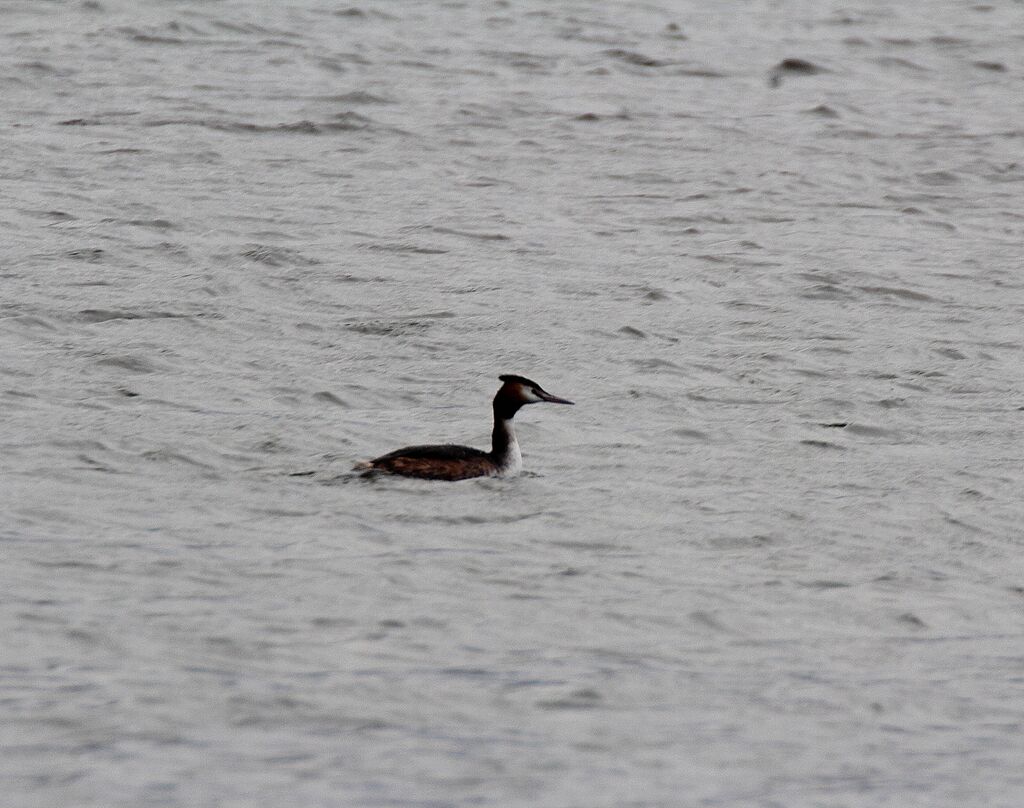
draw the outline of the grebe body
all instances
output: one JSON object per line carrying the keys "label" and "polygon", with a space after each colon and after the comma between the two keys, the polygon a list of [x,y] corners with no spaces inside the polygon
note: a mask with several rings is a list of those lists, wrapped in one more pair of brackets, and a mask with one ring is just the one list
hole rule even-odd
{"label": "grebe body", "polygon": [[410,446],[357,465],[356,470],[389,473],[418,478],[451,481],[486,476],[504,477],[517,475],[522,470],[522,456],[512,423],[515,415],[522,406],[535,403],[573,404],[573,402],[549,394],[536,383],[524,377],[515,375],[503,375],[498,378],[503,382],[493,401],[494,422],[491,451],[487,452],[470,447],[450,444]]}

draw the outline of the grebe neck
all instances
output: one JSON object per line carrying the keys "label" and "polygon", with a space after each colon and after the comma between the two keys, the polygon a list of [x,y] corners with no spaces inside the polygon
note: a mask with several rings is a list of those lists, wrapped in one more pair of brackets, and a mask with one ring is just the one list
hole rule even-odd
{"label": "grebe neck", "polygon": [[494,410],[494,425],[492,433],[492,450],[491,454],[498,471],[498,476],[511,476],[519,473],[522,468],[522,454],[515,433],[513,425],[514,410],[510,415],[500,407],[496,400]]}

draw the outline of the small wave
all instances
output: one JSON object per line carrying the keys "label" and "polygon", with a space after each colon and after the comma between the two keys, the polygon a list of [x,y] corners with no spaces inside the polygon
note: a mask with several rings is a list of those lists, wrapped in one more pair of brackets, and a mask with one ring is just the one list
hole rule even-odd
{"label": "small wave", "polygon": [[98,360],[96,364],[106,367],[110,367],[129,371],[135,373],[146,374],[162,372],[163,368],[159,365],[144,357],[133,355],[124,355],[120,356],[106,357]]}
{"label": "small wave", "polygon": [[926,294],[908,289],[902,288],[875,286],[860,286],[856,289],[871,294],[886,297],[894,297],[906,300],[910,300],[924,302],[934,302],[934,298]]}
{"label": "small wave", "polygon": [[779,87],[784,76],[810,76],[828,72],[826,69],[805,59],[791,57],[784,59],[775,65],[769,72],[769,85],[773,87]]}
{"label": "small wave", "polygon": [[179,229],[178,225],[166,219],[156,218],[158,219],[141,219],[125,220],[125,224],[159,230],[164,230]]}
{"label": "small wave", "polygon": [[583,122],[596,122],[604,120],[610,120],[627,121],[632,119],[630,115],[624,111],[611,114],[601,114],[590,112],[576,115],[572,120]]}
{"label": "small wave", "polygon": [[350,408],[351,405],[331,392],[327,391],[321,391],[311,395],[314,400],[325,402],[344,408]]}
{"label": "small wave", "polygon": [[845,451],[845,447],[829,441],[813,439],[805,439],[800,441],[800,444],[811,447],[818,448],[841,451]]}
{"label": "small wave", "polygon": [[431,227],[434,232],[451,235],[455,235],[482,241],[510,241],[510,236],[500,233],[489,233],[473,232],[441,227]]}
{"label": "small wave", "polygon": [[667,66],[673,64],[672,62],[652,57],[642,53],[617,48],[604,51],[605,55],[622,62],[635,66],[655,68]]}
{"label": "small wave", "polygon": [[428,323],[409,321],[398,322],[394,321],[371,320],[360,322],[353,322],[347,323],[342,326],[345,330],[355,333],[372,336],[405,336],[424,332],[430,327]]}
{"label": "small wave", "polygon": [[316,96],[314,100],[336,103],[371,105],[386,105],[396,103],[390,99],[364,91],[354,91],[346,93],[333,95]]}
{"label": "small wave", "polygon": [[58,210],[23,210],[21,212],[34,217],[51,221],[55,223],[60,222],[66,222],[77,221],[78,217],[64,211]]}
{"label": "small wave", "polygon": [[356,246],[369,250],[378,252],[399,253],[405,253],[431,255],[446,254],[450,250],[403,243],[364,243]]}
{"label": "small wave", "polygon": [[210,25],[215,28],[233,33],[264,36],[287,37],[297,37],[297,34],[285,30],[269,28],[252,22],[238,23],[240,22],[221,20],[211,20]]}
{"label": "small wave", "polygon": [[706,78],[711,79],[726,78],[728,74],[706,67],[681,67],[671,71],[672,75],[695,78]]}
{"label": "small wave", "polygon": [[347,7],[349,8],[340,9],[333,12],[335,16],[361,20],[372,18],[383,20],[394,20],[398,18],[386,13],[376,10],[367,11],[358,7]]}
{"label": "small wave", "polygon": [[94,263],[101,259],[104,254],[104,250],[100,248],[81,248],[72,250],[65,253],[67,257],[78,260],[83,260],[90,263]]}
{"label": "small wave", "polygon": [[57,324],[41,316],[29,314],[16,314],[2,317],[0,320],[5,326],[13,326],[30,330],[41,329],[47,331],[55,332],[60,330]]}
{"label": "small wave", "polygon": [[177,37],[173,37],[149,34],[138,32],[130,35],[133,41],[145,44],[154,44],[173,45],[178,46],[187,44],[187,40]]}
{"label": "small wave", "polygon": [[289,266],[311,266],[319,264],[317,260],[306,257],[296,250],[277,246],[258,244],[250,244],[240,252],[241,256],[254,262],[274,267]]}
{"label": "small wave", "polygon": [[54,76],[65,77],[73,75],[76,71],[65,68],[60,68],[46,62],[37,60],[35,61],[23,62],[16,65],[19,68],[37,73],[46,74]]}
{"label": "small wave", "polygon": [[599,692],[589,688],[574,691],[566,696],[550,699],[543,699],[536,702],[537,707],[548,710],[585,710],[594,709],[602,706],[602,698]]}
{"label": "small wave", "polygon": [[833,119],[840,117],[838,112],[834,109],[824,104],[820,104],[812,108],[805,110],[805,114],[813,115],[824,118]]}
{"label": "small wave", "polygon": [[116,29],[118,33],[136,42],[144,44],[177,45],[206,43],[207,34],[198,28],[174,21],[172,21],[164,25],[142,28],[131,26],[123,26]]}
{"label": "small wave", "polygon": [[115,320],[162,319],[188,319],[195,315],[164,311],[137,311],[94,309],[83,309],[78,312],[80,320],[89,323],[100,323]]}
{"label": "small wave", "polygon": [[874,60],[876,64],[882,67],[900,69],[917,73],[921,73],[928,72],[926,68],[916,63],[909,60],[897,57],[881,57]]}
{"label": "small wave", "polygon": [[149,461],[170,464],[182,464],[204,469],[213,469],[213,466],[190,456],[182,452],[164,448],[142,452],[140,456],[144,459]]}
{"label": "small wave", "polygon": [[288,133],[318,135],[328,133],[361,131],[369,129],[373,123],[370,119],[353,112],[338,113],[332,120],[316,122],[304,119],[299,121],[270,124],[262,124],[251,122],[201,118],[179,118],[157,119],[147,121],[145,125],[149,127],[182,126],[195,126],[223,132],[256,134],[279,133]]}

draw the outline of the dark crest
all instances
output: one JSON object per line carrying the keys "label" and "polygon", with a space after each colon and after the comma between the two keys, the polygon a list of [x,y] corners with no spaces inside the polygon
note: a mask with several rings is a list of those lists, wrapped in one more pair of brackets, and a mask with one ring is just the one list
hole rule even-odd
{"label": "dark crest", "polygon": [[539,388],[540,386],[535,382],[522,376],[514,375],[501,375],[498,379],[506,383],[518,383],[533,388]]}

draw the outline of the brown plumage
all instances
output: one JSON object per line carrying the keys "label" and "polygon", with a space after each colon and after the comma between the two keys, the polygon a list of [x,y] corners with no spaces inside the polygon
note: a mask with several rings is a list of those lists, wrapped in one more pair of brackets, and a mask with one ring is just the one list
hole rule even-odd
{"label": "brown plumage", "polygon": [[457,480],[492,475],[494,465],[489,453],[469,447],[454,445],[426,445],[403,448],[368,462],[371,469],[390,473],[427,479]]}
{"label": "brown plumage", "polygon": [[522,466],[521,454],[511,422],[516,413],[523,405],[543,402],[569,404],[574,403],[549,394],[537,384],[522,376],[504,375],[499,377],[503,384],[493,400],[494,423],[491,452],[487,452],[470,447],[450,444],[438,445],[420,445],[403,448],[357,465],[356,469],[370,473],[379,472],[426,479],[453,481],[484,476],[511,476],[518,473]]}

